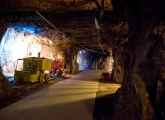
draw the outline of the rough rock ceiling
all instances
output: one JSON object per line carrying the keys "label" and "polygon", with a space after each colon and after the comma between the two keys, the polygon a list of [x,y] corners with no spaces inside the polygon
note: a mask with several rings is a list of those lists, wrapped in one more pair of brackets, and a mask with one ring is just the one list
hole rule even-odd
{"label": "rough rock ceiling", "polygon": [[[34,11],[39,11],[42,15],[61,31],[70,37],[78,43],[88,48],[95,49],[100,49],[100,45],[98,44],[98,40],[99,38],[101,44],[104,49],[108,48],[110,44],[123,43],[126,39],[127,38],[128,26],[127,22],[120,16],[112,11],[113,6],[112,8],[111,0],[41,0],[29,0],[31,1],[23,0],[17,0],[13,1],[11,0],[5,1],[7,0],[3,0],[1,1],[0,2],[0,10],[3,11],[14,11],[15,16],[16,16],[20,13],[25,15],[26,17],[26,13],[29,15],[29,13],[24,11],[31,11],[32,16],[37,15]],[[98,29],[96,29],[95,20],[96,17],[97,19],[98,24],[99,23],[101,27],[98,33]],[[102,17],[98,17],[100,16],[102,11],[104,7],[104,13]],[[50,29],[54,29],[49,25],[45,25]],[[40,25],[39,22],[38,25]]]}
{"label": "rough rock ceiling", "polygon": [[[109,47],[107,43],[108,41],[116,39],[114,40],[122,39],[120,40],[127,38],[128,26],[127,22],[123,19],[120,17],[116,17],[113,12],[109,11],[105,11],[104,16],[101,20],[101,26],[98,34],[98,29],[96,29],[95,20],[96,15],[96,11],[78,11],[76,12],[58,13],[50,15],[50,17],[47,17],[58,29],[66,34],[72,38],[73,38],[79,43],[85,46],[90,47],[91,47],[92,44],[100,48],[98,44],[98,36],[103,47],[105,48]],[[120,22],[123,21],[125,22]]]}
{"label": "rough rock ceiling", "polygon": [[[101,4],[102,0],[1,0],[0,3],[0,10],[5,10],[10,11],[8,10],[27,11],[37,11],[35,10],[42,11],[55,11],[55,10],[60,12],[63,11],[83,10],[91,10],[101,8]],[[103,0],[104,2],[104,8],[105,10],[109,10],[112,9],[111,0]]]}

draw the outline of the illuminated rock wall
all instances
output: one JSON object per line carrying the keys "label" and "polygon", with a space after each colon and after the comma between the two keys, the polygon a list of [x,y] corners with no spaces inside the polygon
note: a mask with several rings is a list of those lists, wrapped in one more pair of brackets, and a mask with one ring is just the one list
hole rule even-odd
{"label": "illuminated rock wall", "polygon": [[85,50],[81,50],[81,52],[80,50],[77,56],[77,61],[79,65],[79,70],[83,70],[88,69],[87,59],[85,57]]}
{"label": "illuminated rock wall", "polygon": [[[13,73],[16,66],[18,57],[19,58],[32,57],[36,57],[38,56],[38,52],[40,52],[41,57],[45,57],[53,59],[53,54],[56,54],[56,50],[55,47],[49,47],[53,44],[52,41],[46,38],[39,36],[26,32],[16,30],[13,28],[8,28],[2,39],[0,47],[0,65],[1,63],[3,73]],[[21,63],[17,65],[18,69],[20,69],[22,65]]]}
{"label": "illuminated rock wall", "polygon": [[112,73],[113,68],[114,70],[114,60],[112,54],[112,50],[110,48],[109,52],[110,50],[110,55],[109,58],[108,56],[105,64],[105,68],[111,75]]}

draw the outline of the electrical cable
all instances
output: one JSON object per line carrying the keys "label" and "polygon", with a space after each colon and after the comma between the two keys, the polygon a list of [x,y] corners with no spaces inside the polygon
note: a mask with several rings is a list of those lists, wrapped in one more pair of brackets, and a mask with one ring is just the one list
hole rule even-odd
{"label": "electrical cable", "polygon": [[98,43],[102,50],[102,51],[104,55],[104,51],[102,45],[100,44],[99,33],[99,27],[98,29]]}
{"label": "electrical cable", "polygon": [[[61,33],[71,39],[69,36],[59,30],[57,29],[59,28],[57,28],[51,23],[42,15],[37,11],[35,11],[37,14],[49,24],[56,30],[60,33]],[[87,48],[83,46],[77,42],[75,41],[76,44],[85,49],[89,51],[95,52],[101,54],[105,54],[103,51],[103,53],[93,50]],[[100,47],[102,48],[102,46]],[[102,49],[102,50],[103,50],[104,49]]]}
{"label": "electrical cable", "polygon": [[102,52],[95,51],[87,48],[76,42],[75,43],[77,44],[81,47],[89,51],[96,52],[96,53],[103,54]]}
{"label": "electrical cable", "polygon": [[[60,30],[59,30],[50,22],[42,15],[37,11],[34,11],[42,18],[55,29],[60,33],[62,33]],[[63,34],[64,34],[65,33],[63,33]]]}

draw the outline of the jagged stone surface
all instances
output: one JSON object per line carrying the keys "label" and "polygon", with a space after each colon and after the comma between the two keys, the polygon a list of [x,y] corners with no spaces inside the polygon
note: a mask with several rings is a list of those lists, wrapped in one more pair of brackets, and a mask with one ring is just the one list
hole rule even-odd
{"label": "jagged stone surface", "polygon": [[14,91],[11,84],[10,84],[8,80],[2,73],[1,71],[0,73],[0,103],[2,103],[6,100],[13,97],[14,95]]}
{"label": "jagged stone surface", "polygon": [[[126,13],[128,19],[130,31],[129,32],[129,36],[126,51],[126,60],[124,66],[125,66],[124,77],[123,83],[121,89],[118,90],[119,98],[118,96],[118,101],[116,105],[115,113],[113,116],[113,120],[120,119],[125,119],[130,120],[134,119],[139,120],[153,120],[158,119],[162,120],[165,119],[165,115],[164,111],[165,105],[161,102],[165,97],[159,96],[161,91],[161,95],[165,94],[162,88],[165,81],[163,77],[164,73],[163,68],[164,70],[164,61],[163,63],[164,55],[164,41],[162,32],[164,27],[162,23],[164,20],[164,15],[161,11],[165,8],[163,7],[164,3],[163,1],[158,1],[162,4],[157,4],[157,7],[155,1],[150,2],[146,1],[141,2],[135,1],[124,1],[125,7],[126,5],[125,11],[125,15]],[[143,4],[146,4],[140,8],[138,7]],[[158,17],[158,15],[161,16],[162,17]],[[160,98],[159,100],[156,98]],[[130,5],[131,2],[131,7]]]}
{"label": "jagged stone surface", "polygon": [[53,40],[46,38],[31,34],[26,32],[20,31],[17,30],[13,28],[9,28],[4,35],[1,42],[0,51],[0,61],[3,73],[13,73],[17,65],[17,69],[23,68],[22,67],[22,63],[18,63],[18,66],[17,64],[17,60],[18,58],[22,59],[28,57],[38,57],[38,52],[40,52],[40,56],[48,58],[53,59],[53,55],[57,55],[57,48],[53,47],[56,45],[53,46]]}

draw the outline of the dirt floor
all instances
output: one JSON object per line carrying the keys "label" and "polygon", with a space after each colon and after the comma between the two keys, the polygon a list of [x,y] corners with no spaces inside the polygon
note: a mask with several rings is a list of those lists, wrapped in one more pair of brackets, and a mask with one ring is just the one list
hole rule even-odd
{"label": "dirt floor", "polygon": [[121,87],[121,83],[114,82],[110,81],[103,81],[100,79],[97,92],[96,95],[94,110],[93,116],[93,120],[111,120],[111,119],[114,109],[116,102],[117,95],[116,93],[117,89]]}
{"label": "dirt floor", "polygon": [[[103,81],[100,79],[97,92],[96,95],[94,110],[93,116],[93,120],[110,120],[111,118],[111,114],[113,113],[115,102],[116,95],[115,94],[116,90],[120,87],[121,84],[119,83],[107,81]],[[1,109],[28,96],[45,88],[62,80],[67,80],[68,77],[59,77],[61,78],[56,78],[50,79],[47,83],[29,84],[11,83],[13,84],[13,88],[15,93],[14,97],[8,100],[7,100],[0,104],[0,109]]]}

